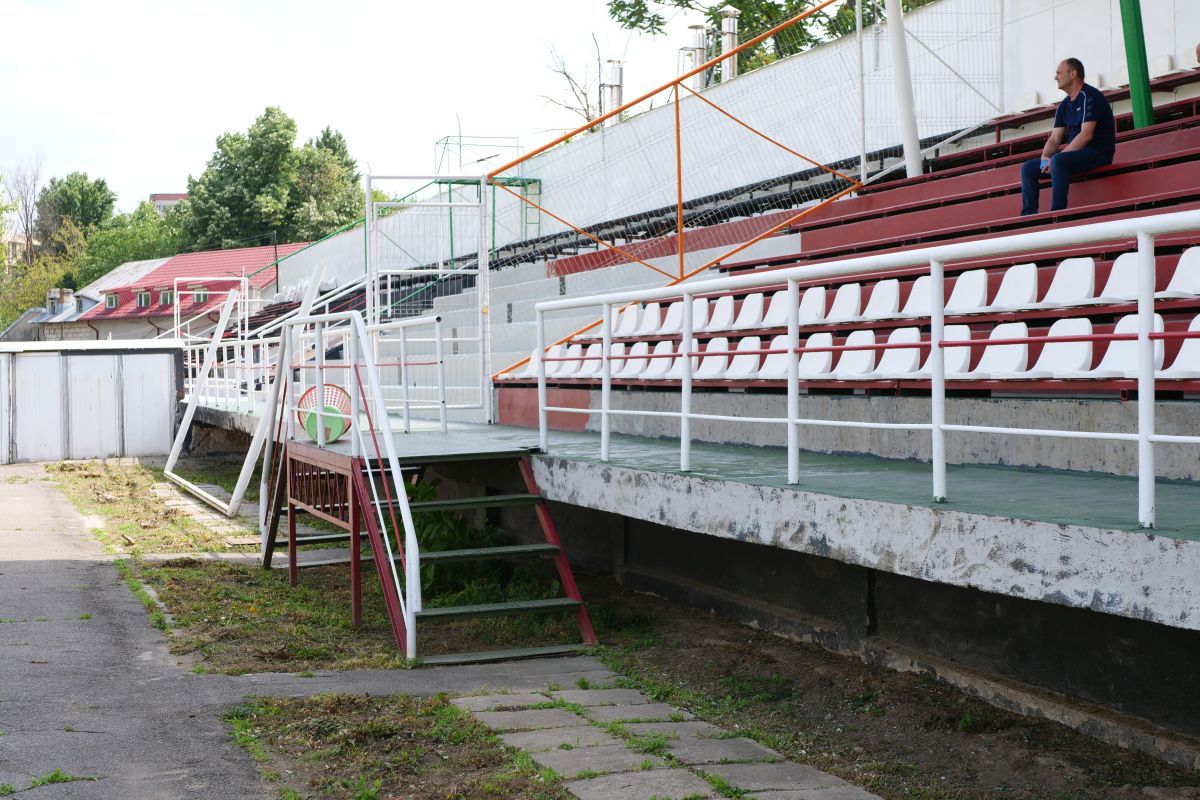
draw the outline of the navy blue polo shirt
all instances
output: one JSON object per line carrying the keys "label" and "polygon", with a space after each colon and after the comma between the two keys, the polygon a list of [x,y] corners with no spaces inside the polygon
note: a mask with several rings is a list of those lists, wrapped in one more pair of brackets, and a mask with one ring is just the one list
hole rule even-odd
{"label": "navy blue polo shirt", "polygon": [[1114,117],[1110,104],[1102,92],[1089,84],[1084,83],[1080,91],[1073,100],[1068,95],[1059,105],[1055,116],[1054,127],[1065,127],[1067,131],[1067,144],[1079,134],[1082,124],[1086,122],[1096,122],[1096,127],[1092,139],[1088,146],[1100,152],[1111,162],[1116,146],[1116,134]]}

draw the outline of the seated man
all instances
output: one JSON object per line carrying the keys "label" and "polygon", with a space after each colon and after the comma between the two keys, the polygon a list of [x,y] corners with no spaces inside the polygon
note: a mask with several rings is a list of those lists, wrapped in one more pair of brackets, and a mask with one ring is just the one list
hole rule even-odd
{"label": "seated man", "polygon": [[1068,95],[1060,104],[1055,115],[1054,127],[1040,157],[1025,162],[1022,167],[1022,215],[1038,214],[1039,182],[1044,173],[1049,173],[1052,185],[1052,211],[1066,209],[1070,176],[1083,173],[1112,163],[1116,144],[1115,120],[1109,102],[1098,89],[1084,82],[1084,67],[1078,59],[1068,58],[1058,65],[1055,75],[1057,86]]}

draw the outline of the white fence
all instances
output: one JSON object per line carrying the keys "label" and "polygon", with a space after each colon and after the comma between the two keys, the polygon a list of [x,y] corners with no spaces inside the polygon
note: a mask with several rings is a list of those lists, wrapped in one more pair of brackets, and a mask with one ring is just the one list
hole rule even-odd
{"label": "white fence", "polygon": [[170,450],[177,405],[180,347],[178,341],[144,341],[0,345],[0,463],[133,456],[164,455]]}
{"label": "white fence", "polygon": [[[789,483],[799,483],[800,430],[806,426],[848,427],[929,431],[932,445],[932,494],[936,502],[947,498],[945,439],[947,433],[981,433],[1133,441],[1138,444],[1138,522],[1146,528],[1155,526],[1155,444],[1200,444],[1200,436],[1168,436],[1155,433],[1155,347],[1168,336],[1191,338],[1196,333],[1167,334],[1155,331],[1155,235],[1200,231],[1200,211],[1187,211],[941,246],[685,284],[681,287],[615,293],[537,303],[538,340],[534,355],[538,382],[539,425],[542,449],[548,451],[548,412],[599,414],[601,429],[601,460],[609,460],[611,417],[618,414],[655,415],[677,418],[680,423],[680,470],[690,470],[692,420],[785,425]],[[1138,258],[1137,341],[1137,432],[1058,430],[946,424],[946,373],[943,349],[964,345],[944,339],[945,267],[947,263],[1136,237]],[[930,269],[930,337],[922,345],[928,346],[931,387],[930,422],[910,424],[809,419],[799,417],[799,360],[805,349],[801,347],[799,329],[799,282],[925,265]],[[788,292],[786,338],[787,378],[787,409],[785,418],[751,418],[692,412],[693,374],[700,354],[693,342],[693,299],[720,292],[745,291],[785,284]],[[680,411],[617,410],[611,407],[613,361],[625,361],[626,355],[613,353],[614,310],[629,304],[665,299],[682,301],[681,343],[692,343],[676,363],[681,371]],[[545,316],[549,312],[590,307],[602,310],[601,380],[602,394],[600,410],[549,406],[547,399]],[[826,350],[865,348],[844,345]],[[1122,338],[1111,334],[1087,338]],[[884,349],[889,345],[871,345],[869,349]]]}

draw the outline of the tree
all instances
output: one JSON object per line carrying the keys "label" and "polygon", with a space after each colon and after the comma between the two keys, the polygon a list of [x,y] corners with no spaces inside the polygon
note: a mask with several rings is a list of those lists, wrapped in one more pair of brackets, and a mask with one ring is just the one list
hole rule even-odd
{"label": "tree", "polygon": [[143,201],[134,212],[113,217],[90,234],[78,265],[77,280],[80,286],[88,285],[124,262],[165,257],[179,252],[181,240],[178,216],[171,210],[164,219],[149,201]]}
{"label": "tree", "polygon": [[36,238],[37,201],[41,179],[42,161],[40,155],[30,160],[21,162],[10,167],[5,178],[5,188],[12,204],[15,208],[16,231],[25,241],[25,260],[27,267],[34,263]]}
{"label": "tree", "polygon": [[86,235],[111,218],[117,197],[102,177],[91,181],[84,172],[73,172],[62,178],[52,178],[47,186],[42,189],[37,199],[37,234],[40,241],[54,247],[55,235],[64,220],[68,218]]}
{"label": "tree", "polygon": [[49,248],[37,255],[30,264],[19,265],[10,271],[0,274],[0,330],[4,329],[28,309],[44,306],[47,290],[56,287],[75,288],[74,271],[83,253],[84,239],[82,232],[68,217],[56,232],[53,250],[60,255],[52,255]]}
{"label": "tree", "polygon": [[328,128],[301,148],[296,148],[296,123],[278,107],[268,107],[246,132],[225,133],[217,139],[217,149],[199,179],[188,178],[189,197],[178,207],[184,247],[194,250],[242,246],[263,242],[275,234],[279,240],[292,241],[319,236],[355,219],[361,204],[357,183],[357,169],[341,133]]}
{"label": "tree", "polygon": [[545,100],[578,116],[585,122],[590,122],[600,115],[598,99],[593,99],[593,84],[589,79],[577,77],[569,68],[564,57],[556,49],[550,48],[551,63],[550,70],[562,78],[566,85],[568,96],[567,100],[559,100],[543,94]]}
{"label": "tree", "polygon": [[[717,0],[711,3],[700,0],[608,0],[608,15],[626,29],[657,35],[663,33],[666,22],[665,10],[683,10],[703,13],[715,28],[721,29],[721,9],[729,5],[739,10],[739,38],[745,41],[794,17],[814,5],[814,0]],[[841,4],[824,9],[770,37],[768,46],[760,45],[743,52],[739,59],[746,70],[799,52],[854,31],[856,26],[856,3],[863,2],[864,25],[874,25],[877,13],[882,18],[884,5],[870,0],[845,0]],[[905,11],[927,4],[933,0],[902,0]]]}

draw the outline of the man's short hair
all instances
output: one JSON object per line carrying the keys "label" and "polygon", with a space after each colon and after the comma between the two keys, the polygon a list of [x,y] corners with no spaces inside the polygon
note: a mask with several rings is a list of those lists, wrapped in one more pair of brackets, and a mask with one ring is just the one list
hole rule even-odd
{"label": "man's short hair", "polygon": [[1067,66],[1069,70],[1073,70],[1077,73],[1080,80],[1085,80],[1085,71],[1083,63],[1077,58],[1072,57],[1064,60],[1065,65]]}

